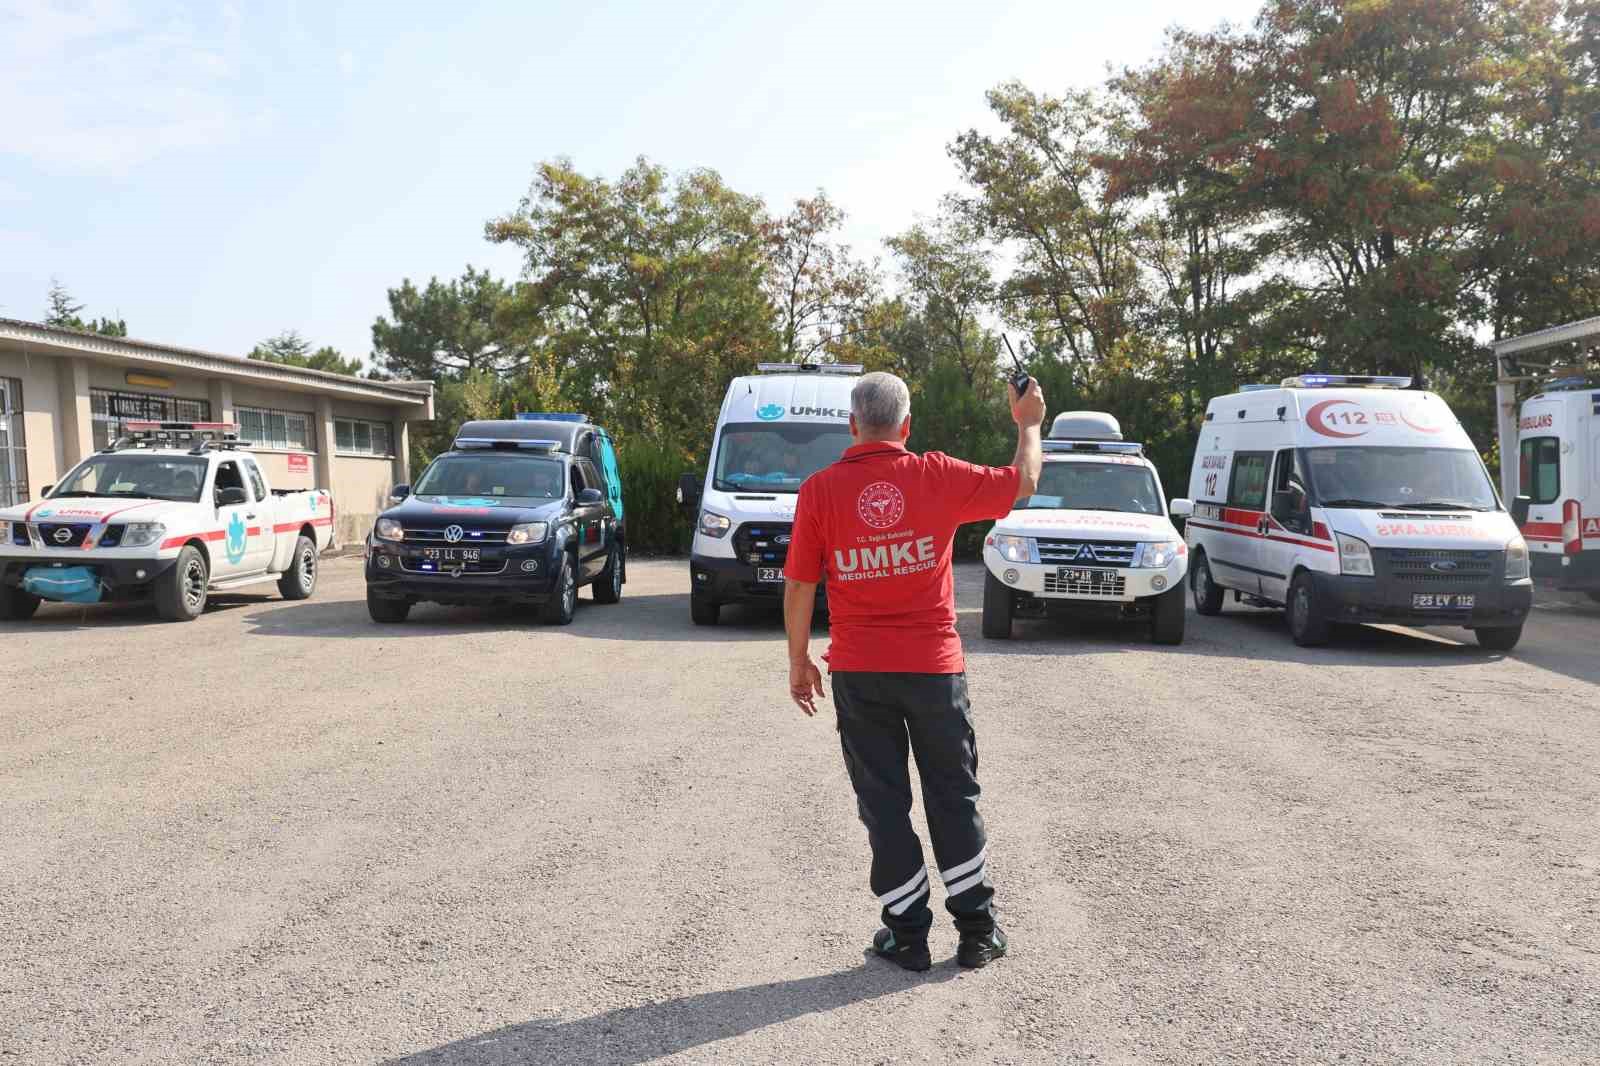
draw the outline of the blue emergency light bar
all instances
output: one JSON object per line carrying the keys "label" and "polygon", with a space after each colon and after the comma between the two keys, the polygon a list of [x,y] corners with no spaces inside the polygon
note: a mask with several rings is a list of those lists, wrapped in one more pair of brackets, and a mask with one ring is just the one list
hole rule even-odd
{"label": "blue emergency light bar", "polygon": [[518,412],[515,417],[517,421],[550,421],[580,423],[587,423],[589,420],[588,416],[582,413],[568,412]]}
{"label": "blue emergency light bar", "polygon": [[552,453],[559,451],[561,446],[560,441],[550,440],[527,440],[507,438],[462,438],[455,439],[453,447],[457,449],[491,449],[495,448],[514,449],[522,449]]}
{"label": "blue emergency light bar", "polygon": [[1408,376],[1358,375],[1319,374],[1300,375],[1283,379],[1282,388],[1356,387],[1405,389],[1410,387],[1413,379]]}
{"label": "blue emergency light bar", "polygon": [[1045,452],[1105,452],[1121,454],[1142,454],[1143,443],[1120,441],[1064,440],[1046,440],[1041,443]]}

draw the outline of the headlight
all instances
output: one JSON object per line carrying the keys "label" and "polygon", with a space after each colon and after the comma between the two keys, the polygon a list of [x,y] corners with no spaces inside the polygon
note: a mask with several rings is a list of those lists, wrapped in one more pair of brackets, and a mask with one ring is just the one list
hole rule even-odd
{"label": "headlight", "polygon": [[731,522],[729,518],[709,511],[702,511],[698,528],[700,533],[713,538],[720,538],[726,535],[731,528]]}
{"label": "headlight", "polygon": [[379,518],[376,524],[375,533],[378,538],[395,541],[400,541],[404,539],[403,527],[398,520],[387,518]]}
{"label": "headlight", "polygon": [[131,523],[125,525],[120,546],[129,548],[144,547],[159,541],[165,535],[165,528],[163,524],[157,523]]}
{"label": "headlight", "polygon": [[1335,533],[1339,552],[1341,573],[1345,575],[1362,576],[1374,576],[1373,560],[1370,547],[1364,540],[1340,533]]}
{"label": "headlight", "polygon": [[536,544],[543,542],[546,538],[548,531],[548,524],[544,522],[530,522],[514,525],[509,531],[507,537],[507,543],[511,545]]}
{"label": "headlight", "polygon": [[1181,544],[1175,541],[1141,543],[1134,556],[1133,566],[1137,568],[1166,568],[1179,556]]}
{"label": "headlight", "polygon": [[993,538],[993,545],[1006,561],[1017,563],[1029,563],[1031,558],[1031,538],[1023,536],[1003,534],[996,534]]}
{"label": "headlight", "polygon": [[1528,547],[1524,538],[1520,535],[1515,537],[1507,544],[1506,553],[1505,575],[1506,581],[1516,581],[1530,577],[1530,559]]}

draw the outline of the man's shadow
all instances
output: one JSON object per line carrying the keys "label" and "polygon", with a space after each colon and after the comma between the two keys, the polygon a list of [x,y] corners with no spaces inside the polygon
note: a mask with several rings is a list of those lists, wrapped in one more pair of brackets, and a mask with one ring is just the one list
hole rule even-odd
{"label": "man's shadow", "polygon": [[865,965],[826,975],[687,996],[618,1009],[566,1022],[533,1020],[388,1061],[385,1066],[508,1066],[537,1063],[578,1062],[635,1066],[711,1042],[736,1036],[804,1016],[955,978],[960,971],[951,959],[922,974],[910,974],[887,962],[869,959]]}

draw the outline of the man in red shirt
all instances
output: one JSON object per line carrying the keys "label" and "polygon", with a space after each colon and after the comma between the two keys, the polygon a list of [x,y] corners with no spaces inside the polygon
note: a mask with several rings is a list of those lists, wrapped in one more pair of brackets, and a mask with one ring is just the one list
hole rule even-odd
{"label": "man in red shirt", "polygon": [[920,841],[912,826],[908,752],[916,758],[936,862],[960,939],[958,963],[978,968],[1006,953],[1007,939],[996,923],[983,822],[978,810],[977,756],[956,622],[951,564],[953,535],[962,523],[1002,517],[1036,489],[1042,463],[1040,432],[1045,403],[1036,381],[1010,399],[1019,442],[1011,467],[980,467],[934,452],[916,456],[904,446],[910,432],[909,393],[903,381],[888,373],[865,374],[852,391],[851,430],[854,443],[837,462],[813,475],[801,486],[785,571],[785,620],[788,637],[791,697],[807,715],[815,715],[815,699],[824,695],[820,671],[808,655],[816,585],[826,577],[832,642],[828,655],[844,757],[872,849],[870,884],[882,905],[883,926],[874,937],[873,951],[912,971],[929,969],[930,881]]}

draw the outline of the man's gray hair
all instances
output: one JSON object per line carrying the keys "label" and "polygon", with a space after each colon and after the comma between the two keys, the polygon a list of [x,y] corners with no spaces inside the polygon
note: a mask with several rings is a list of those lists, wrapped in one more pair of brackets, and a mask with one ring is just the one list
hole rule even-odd
{"label": "man's gray hair", "polygon": [[910,398],[908,386],[897,376],[884,372],[875,372],[864,375],[851,390],[851,410],[860,429],[871,432],[885,432],[898,429],[910,414]]}

